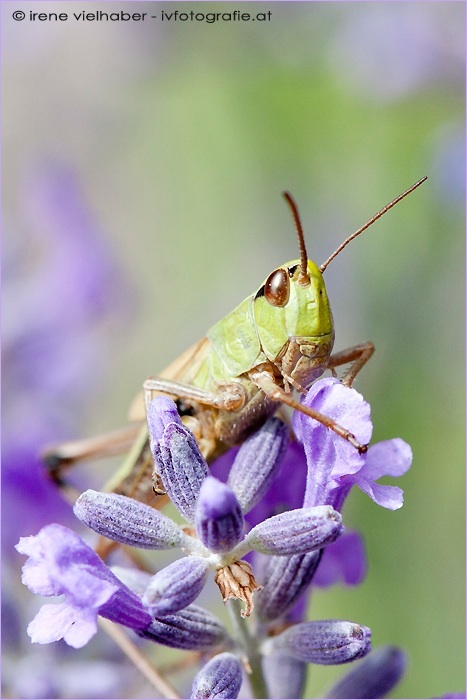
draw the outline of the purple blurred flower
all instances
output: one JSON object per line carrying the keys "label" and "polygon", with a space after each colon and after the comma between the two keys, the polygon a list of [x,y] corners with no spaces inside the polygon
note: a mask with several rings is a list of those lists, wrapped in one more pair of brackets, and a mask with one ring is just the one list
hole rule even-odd
{"label": "purple blurred flower", "polygon": [[[99,343],[95,331],[96,323],[118,308],[120,316],[128,296],[116,268],[113,254],[86,203],[85,196],[74,172],[65,166],[50,165],[27,178],[22,199],[22,217],[20,234],[4,239],[3,276],[3,366],[2,487],[4,496],[2,518],[3,545],[9,557],[19,536],[35,531],[52,519],[67,521],[71,511],[46,476],[38,454],[45,444],[76,436],[76,424],[79,413],[95,390]],[[22,230],[27,233],[21,241]]]}
{"label": "purple blurred flower", "polygon": [[323,554],[321,561],[313,580],[313,585],[322,587],[326,587],[336,583],[341,582],[349,586],[357,585],[363,581],[366,575],[367,567],[367,563],[364,544],[362,537],[359,533],[355,532],[346,531],[340,538],[326,547]]}
{"label": "purple blurred flower", "polygon": [[384,698],[397,684],[404,674],[406,666],[406,655],[402,650],[396,647],[384,646],[373,651],[359,664],[344,676],[326,693],[325,698],[334,700],[348,698],[359,700],[377,698]]}
{"label": "purple blurred flower", "polygon": [[[432,11],[415,3],[399,3],[394,7],[383,3],[375,6],[372,12],[361,11],[353,14],[351,20],[344,23],[341,31],[336,33],[330,45],[329,56],[332,68],[351,90],[374,102],[394,102],[415,94],[441,81],[456,87],[464,84],[463,73],[464,61],[462,32],[458,29],[459,21],[455,13]],[[445,32],[436,31],[441,19],[446,26]]]}

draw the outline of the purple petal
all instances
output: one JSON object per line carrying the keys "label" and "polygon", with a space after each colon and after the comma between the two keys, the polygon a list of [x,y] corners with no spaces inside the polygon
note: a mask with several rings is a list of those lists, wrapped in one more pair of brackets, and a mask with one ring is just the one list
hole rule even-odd
{"label": "purple petal", "polygon": [[284,632],[269,640],[273,649],[281,649],[303,661],[323,665],[332,665],[346,663],[362,657],[369,653],[371,646],[371,631],[366,627],[350,622],[339,620],[326,620],[300,623],[289,628]]}
{"label": "purple petal", "polygon": [[359,474],[366,478],[375,481],[383,476],[389,476],[394,477],[401,476],[407,472],[411,465],[412,461],[412,451],[409,445],[399,438],[395,438],[390,440],[380,442],[370,446],[365,461],[365,465]]}
{"label": "purple petal", "polygon": [[208,549],[213,552],[226,552],[230,550],[242,539],[244,522],[242,511],[233,491],[226,485],[210,476],[205,479],[200,490],[195,516],[196,528],[199,538]]}
{"label": "purple petal", "polygon": [[281,462],[289,441],[287,425],[277,418],[270,418],[262,428],[245,441],[241,447],[235,459],[228,478],[228,485],[235,493],[244,513],[248,512],[264,495],[279,473]]}
{"label": "purple petal", "polygon": [[142,599],[144,605],[152,616],[157,617],[174,613],[190,605],[199,595],[205,584],[209,567],[206,560],[195,556],[190,556],[176,561],[158,572],[149,582]]}
{"label": "purple petal", "polygon": [[142,637],[169,647],[188,650],[205,650],[227,642],[227,633],[220,620],[207,610],[195,605],[191,605],[177,613],[155,619],[147,629],[137,634]]}
{"label": "purple petal", "polygon": [[320,564],[313,580],[313,585],[322,587],[326,587],[336,583],[342,582],[348,585],[356,585],[362,582],[366,576],[367,568],[367,563],[363,538],[358,532],[344,532],[343,536],[325,548]]}
{"label": "purple petal", "polygon": [[[345,493],[341,491],[341,477],[357,473],[364,466],[364,459],[352,445],[329,429],[314,420],[295,412],[292,423],[302,437],[308,465],[307,484],[304,502],[304,506],[331,504],[339,511]],[[370,407],[356,391],[343,386],[334,378],[320,380],[313,385],[304,400],[304,404],[311,407],[332,418],[345,428],[351,431],[362,444],[367,444],[371,436],[372,428],[370,417]]]}
{"label": "purple petal", "polygon": [[147,505],[128,497],[112,493],[102,493],[87,489],[77,500],[74,507],[75,515],[90,528],[102,535],[117,542],[141,548],[154,549],[169,549],[181,546],[185,535],[175,523],[157,510]]}
{"label": "purple petal", "polygon": [[[97,631],[97,610],[84,610],[71,606],[65,602],[58,604],[47,604],[42,606],[38,613],[28,626],[27,631],[33,643],[45,644],[57,641],[63,638],[74,648],[82,648]],[[72,629],[74,634],[69,635]]]}
{"label": "purple petal", "polygon": [[397,684],[404,674],[406,666],[406,654],[398,647],[385,646],[372,651],[367,658],[349,672],[326,694],[325,698],[334,700],[350,698],[356,700],[378,698],[384,698]]}
{"label": "purple petal", "polygon": [[274,516],[256,526],[250,532],[245,539],[252,549],[268,555],[279,555],[302,554],[321,548],[334,541],[342,533],[342,519],[340,514],[329,506],[318,506],[311,508],[297,509]]}
{"label": "purple petal", "polygon": [[195,677],[192,688],[190,700],[233,699],[237,698],[242,684],[242,667],[237,657],[230,653],[226,652],[215,656],[205,665]]}
{"label": "purple petal", "polygon": [[[313,384],[304,399],[303,404],[313,408],[323,414],[334,419],[339,424],[353,433],[359,442],[366,444],[371,440],[372,426],[370,416],[370,406],[355,389],[343,386],[336,378],[323,378]],[[324,427],[325,430],[330,431],[324,425],[295,410],[293,417],[293,425],[295,433],[304,444],[307,439],[306,434],[315,427]],[[347,441],[341,438],[343,448],[348,445]]]}
{"label": "purple petal", "polygon": [[403,490],[396,486],[386,485],[381,485],[367,480],[359,475],[354,480],[361,490],[365,492],[376,503],[381,506],[391,510],[396,510],[402,507],[403,503]]}

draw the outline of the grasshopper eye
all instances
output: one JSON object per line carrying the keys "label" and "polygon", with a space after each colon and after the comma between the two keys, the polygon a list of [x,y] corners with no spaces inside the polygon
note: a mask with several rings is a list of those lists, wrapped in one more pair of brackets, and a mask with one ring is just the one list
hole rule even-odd
{"label": "grasshopper eye", "polygon": [[290,284],[288,275],[285,269],[280,268],[269,275],[264,286],[264,295],[270,305],[277,307],[282,307],[287,304],[289,297]]}

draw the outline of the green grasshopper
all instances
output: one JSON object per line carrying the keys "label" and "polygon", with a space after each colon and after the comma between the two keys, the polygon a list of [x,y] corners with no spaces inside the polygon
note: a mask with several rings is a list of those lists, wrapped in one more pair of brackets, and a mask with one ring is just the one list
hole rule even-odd
{"label": "green grasshopper", "polygon": [[[151,498],[150,482],[153,466],[145,423],[147,406],[156,392],[170,396],[176,401],[183,421],[193,432],[206,459],[211,461],[232,445],[240,444],[283,404],[319,421],[351,444],[362,454],[368,446],[359,442],[351,432],[327,416],[301,404],[292,394],[293,389],[303,394],[327,368],[334,373],[337,366],[351,363],[341,382],[350,387],[358,373],[374,352],[373,343],[366,342],[332,355],[334,332],[333,319],[323,277],[326,268],[345,246],[428,178],[424,177],[388,204],[341,244],[333,254],[319,267],[308,258],[297,206],[289,193],[283,194],[291,209],[298,235],[300,257],[275,269],[255,292],[209,330],[205,337],[191,347],[156,377],[147,379],[130,409],[131,427],[88,440],[62,444],[48,451],[44,459],[59,482],[61,466],[83,459],[130,451],[124,464],[106,488],[147,501]],[[163,489],[156,482],[154,492],[163,495]]]}

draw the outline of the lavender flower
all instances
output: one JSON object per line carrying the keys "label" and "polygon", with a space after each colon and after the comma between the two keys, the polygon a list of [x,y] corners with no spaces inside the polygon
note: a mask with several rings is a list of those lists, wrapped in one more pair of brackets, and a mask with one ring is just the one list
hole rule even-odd
{"label": "lavender flower", "polygon": [[[328,506],[298,509],[268,519],[243,536],[244,519],[241,506],[233,490],[227,485],[208,475],[208,468],[191,433],[182,425],[172,402],[165,398],[156,398],[150,405],[148,411],[151,444],[157,471],[170,497],[181,513],[195,527],[198,538],[192,537],[156,510],[124,496],[88,491],[81,495],[75,506],[75,515],[100,534],[127,545],[153,549],[180,547],[189,555],[206,560],[207,566],[216,572],[215,579],[225,600],[234,597],[244,601],[245,608],[241,615],[249,615],[253,609],[253,592],[260,589],[249,564],[241,559],[252,549],[269,555],[306,553],[320,549],[337,538],[342,532],[341,516]],[[239,495],[250,506],[262,492],[261,483],[277,470],[278,462],[284,451],[287,437],[283,422],[272,418],[259,433],[265,432],[268,448],[267,454],[257,449],[258,435],[246,442],[234,463],[233,483],[243,484],[242,472],[252,489],[249,499]],[[173,570],[164,574],[166,582],[160,586],[156,583],[158,609],[179,610],[196,599],[205,581],[205,567],[195,565],[192,587],[168,585]],[[154,594],[150,590],[144,599],[149,602]],[[184,570],[188,572],[190,565],[186,564]]]}
{"label": "lavender flower", "polygon": [[[78,498],[74,511],[79,519],[100,534],[128,546],[152,550],[180,549],[186,554],[154,575],[121,573],[129,588],[78,538],[65,529],[58,538],[43,529],[37,538],[21,541],[18,549],[31,557],[24,567],[24,582],[36,592],[48,595],[65,593],[65,604],[44,607],[29,628],[34,640],[45,642],[61,638],[80,647],[94,633],[98,614],[132,628],[142,638],[174,648],[221,651],[197,674],[192,689],[192,698],[238,697],[243,676],[237,654],[246,655],[251,671],[250,680],[255,697],[297,697],[302,694],[307,664],[343,664],[362,658],[370,651],[371,632],[366,626],[344,620],[298,621],[294,610],[311,584],[324,556],[329,562],[320,582],[324,586],[340,579],[355,585],[364,574],[364,554],[358,533],[344,535],[345,546],[337,546],[342,530],[342,517],[339,511],[352,485],[356,483],[381,504],[394,508],[402,505],[400,490],[373,483],[382,474],[402,475],[410,464],[410,450],[400,439],[374,445],[362,457],[338,435],[311,420],[294,417],[294,423],[305,450],[306,482],[303,505],[260,520],[246,533],[245,516],[267,493],[277,477],[288,442],[286,427],[275,417],[237,450],[226,484],[211,476],[194,438],[181,421],[173,401],[158,397],[148,406],[148,423],[156,473],[188,526],[180,526],[159,511],[125,496],[88,490]],[[313,386],[304,401],[348,426],[363,443],[371,437],[369,407],[355,391],[344,388],[334,380],[321,380]],[[221,622],[208,611],[193,604],[204,587],[209,571],[213,571],[224,601],[244,602],[241,616],[232,615],[236,640],[231,640]],[[360,677],[378,679],[379,669],[391,667],[392,658],[374,656],[375,664]],[[258,566],[260,586],[250,564],[242,558],[250,552],[255,553],[254,568]],[[253,611],[253,594],[257,591],[254,627],[247,627],[246,619]],[[53,618],[53,631],[45,634],[43,622]]]}
{"label": "lavender flower", "polygon": [[50,525],[43,528],[36,537],[21,538],[16,548],[20,553],[28,555],[29,559],[24,566],[22,580],[33,592],[45,596],[65,595],[65,601],[58,605],[44,605],[27,629],[33,642],[48,643],[62,638],[71,646],[78,648],[83,647],[97,631],[97,614],[137,630],[147,628],[152,620],[138,597],[118,580],[90,547],[86,545],[80,537],[64,526]]}
{"label": "lavender flower", "polygon": [[[401,476],[409,469],[412,459],[411,448],[402,440],[398,438],[371,445],[366,454],[361,455],[345,440],[336,441],[331,431],[321,424],[296,412],[293,421],[295,431],[304,445],[308,469],[304,505],[328,504],[340,511],[352,486],[357,485],[379,505],[392,510],[400,508],[403,502],[403,491],[395,486],[377,484],[376,480],[383,476]],[[321,412],[347,427],[362,443],[367,444],[371,438],[372,428],[369,406],[355,390],[346,388],[333,378],[327,378],[315,383],[305,397],[304,404]]]}
{"label": "lavender flower", "polygon": [[96,324],[104,319],[109,322],[117,308],[121,319],[130,292],[115,264],[113,253],[89,205],[75,171],[65,164],[47,163],[23,177],[24,190],[18,194],[22,204],[19,230],[14,230],[4,237],[2,267],[4,308],[2,346],[4,416],[2,426],[2,486],[4,498],[2,512],[2,554],[9,558],[19,537],[36,531],[53,518],[69,524],[72,519],[71,510],[47,476],[39,456],[40,450],[48,443],[60,441],[76,434],[76,425],[81,412],[98,386],[96,375],[100,354],[104,357],[103,343],[95,333]]}

